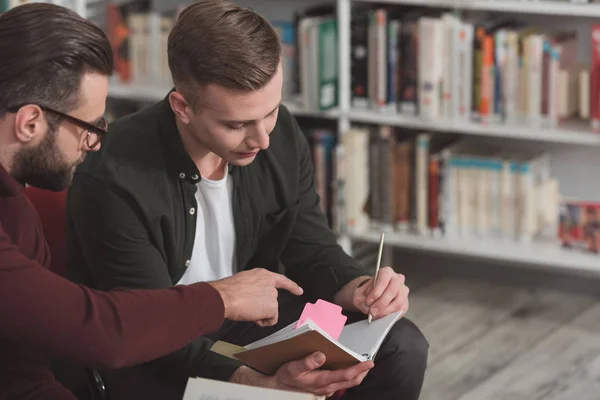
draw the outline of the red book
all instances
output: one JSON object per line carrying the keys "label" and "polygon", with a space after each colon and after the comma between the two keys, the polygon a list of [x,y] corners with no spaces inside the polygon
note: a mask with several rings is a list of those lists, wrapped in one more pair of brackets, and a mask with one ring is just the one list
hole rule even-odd
{"label": "red book", "polygon": [[438,208],[439,165],[438,158],[434,156],[430,159],[428,169],[428,178],[429,188],[428,192],[429,196],[429,205],[428,209],[429,213],[428,217],[429,227],[432,231],[439,227]]}

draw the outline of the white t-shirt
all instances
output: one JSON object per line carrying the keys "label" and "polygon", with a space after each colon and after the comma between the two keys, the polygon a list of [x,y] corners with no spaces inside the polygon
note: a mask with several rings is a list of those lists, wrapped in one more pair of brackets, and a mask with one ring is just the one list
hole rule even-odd
{"label": "white t-shirt", "polygon": [[191,284],[202,281],[212,281],[231,276],[235,268],[235,258],[234,254],[235,244],[235,231],[232,208],[232,193],[233,183],[226,167],[224,179],[216,181],[202,178],[198,184],[196,193],[197,207],[196,234],[190,263],[185,273],[177,284]]}

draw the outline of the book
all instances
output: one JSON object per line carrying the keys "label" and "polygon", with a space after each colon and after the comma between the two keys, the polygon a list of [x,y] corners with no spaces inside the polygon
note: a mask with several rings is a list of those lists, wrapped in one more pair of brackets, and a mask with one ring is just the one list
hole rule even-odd
{"label": "book", "polygon": [[265,400],[324,400],[325,396],[318,396],[307,393],[294,392],[263,388],[199,378],[192,378],[188,380],[183,400],[254,400],[258,399]]}
{"label": "book", "polygon": [[280,367],[289,362],[302,359],[317,351],[323,352],[326,357],[326,361],[322,368],[331,370],[347,368],[362,362],[374,359],[383,341],[391,328],[400,317],[403,312],[398,312],[369,323],[366,319],[344,326],[338,339],[334,338],[311,319],[307,319],[298,326],[298,320],[275,333],[260,340],[244,346],[244,350],[234,354],[234,357],[244,362],[250,367],[268,375],[274,374]]}

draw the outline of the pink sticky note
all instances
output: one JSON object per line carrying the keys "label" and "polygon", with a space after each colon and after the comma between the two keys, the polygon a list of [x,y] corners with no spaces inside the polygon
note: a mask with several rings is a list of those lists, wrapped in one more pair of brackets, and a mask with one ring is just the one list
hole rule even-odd
{"label": "pink sticky note", "polygon": [[337,340],[345,324],[347,317],[342,314],[342,308],[338,305],[327,302],[323,300],[317,300],[316,304],[311,303],[307,303],[297,323],[296,328],[300,327],[308,318],[315,323],[323,330],[334,339]]}

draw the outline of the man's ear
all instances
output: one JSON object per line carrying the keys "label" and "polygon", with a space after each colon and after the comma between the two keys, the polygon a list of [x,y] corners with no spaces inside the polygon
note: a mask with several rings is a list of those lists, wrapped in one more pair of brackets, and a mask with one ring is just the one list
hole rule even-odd
{"label": "man's ear", "polygon": [[169,102],[171,107],[173,111],[179,118],[184,124],[190,124],[190,119],[189,114],[192,113],[192,109],[181,93],[176,91],[172,91],[169,96]]}
{"label": "man's ear", "polygon": [[32,143],[42,137],[47,130],[48,126],[46,119],[45,119],[42,111],[37,105],[27,105],[20,108],[15,115],[15,135],[18,141],[24,144]]}

